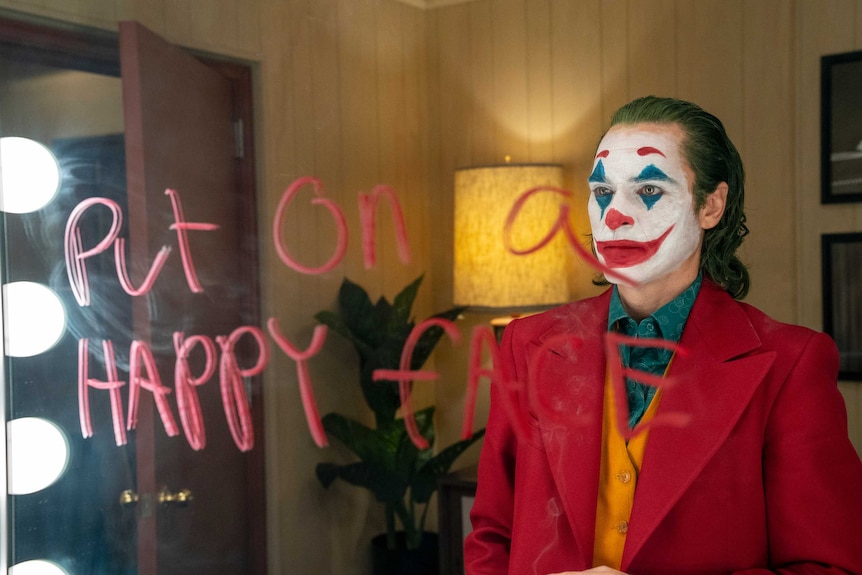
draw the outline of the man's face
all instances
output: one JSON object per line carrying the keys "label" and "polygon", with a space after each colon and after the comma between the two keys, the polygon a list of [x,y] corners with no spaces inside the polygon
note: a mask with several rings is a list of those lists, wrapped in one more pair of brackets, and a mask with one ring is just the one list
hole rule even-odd
{"label": "man's face", "polygon": [[615,125],[607,133],[599,145],[589,182],[591,191],[588,207],[595,250],[599,261],[608,267],[619,271],[637,284],[646,284],[671,274],[691,258],[700,245],[702,230],[694,209],[692,189],[694,174],[683,155],[681,145],[685,133],[677,126],[662,124]]}

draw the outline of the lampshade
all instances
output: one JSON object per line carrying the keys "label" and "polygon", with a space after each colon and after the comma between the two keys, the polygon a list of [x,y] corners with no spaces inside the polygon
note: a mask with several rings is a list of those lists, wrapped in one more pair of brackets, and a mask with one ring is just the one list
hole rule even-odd
{"label": "lampshade", "polygon": [[[525,255],[516,255],[507,250],[504,240],[505,222],[511,208],[523,193],[538,186],[563,187],[563,169],[557,165],[508,164],[497,166],[457,169],[455,178],[454,303],[477,308],[523,310],[565,302],[569,296],[566,275],[567,252],[565,243],[560,236],[538,251]],[[534,194],[523,206],[511,231],[511,244],[515,249],[523,250],[536,245],[546,236],[558,218],[560,199],[558,194],[548,192]]]}

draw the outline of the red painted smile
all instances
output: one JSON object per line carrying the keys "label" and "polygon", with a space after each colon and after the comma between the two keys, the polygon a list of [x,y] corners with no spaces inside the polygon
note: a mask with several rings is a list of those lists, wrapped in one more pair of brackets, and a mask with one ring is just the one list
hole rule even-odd
{"label": "red painted smile", "polygon": [[609,268],[625,268],[634,266],[644,262],[653,257],[674,227],[672,224],[658,239],[645,242],[640,242],[629,240],[617,240],[601,242],[596,241],[596,250]]}

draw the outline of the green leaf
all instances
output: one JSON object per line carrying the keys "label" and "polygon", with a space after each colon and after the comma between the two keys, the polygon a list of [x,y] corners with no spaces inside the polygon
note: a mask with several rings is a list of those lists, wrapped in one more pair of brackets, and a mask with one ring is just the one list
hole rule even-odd
{"label": "green leaf", "polygon": [[390,328],[391,318],[393,314],[393,307],[385,297],[381,296],[375,304],[373,310],[373,319],[376,331],[378,331],[378,335],[382,340],[389,336],[390,332]]}
{"label": "green leaf", "polygon": [[353,345],[358,354],[361,361],[369,355],[372,351],[366,342],[356,337],[340,316],[334,312],[328,310],[324,310],[315,314],[314,318],[319,322],[346,339]]}
{"label": "green leaf", "polygon": [[398,450],[395,460],[399,474],[411,481],[416,473],[433,454],[433,446],[435,439],[435,435],[433,422],[434,406],[429,407],[413,413],[419,432],[429,442],[429,448],[420,451],[412,441],[406,429],[405,419],[398,419],[396,423],[403,431],[403,436],[398,446]]}
{"label": "green leaf", "polygon": [[396,412],[400,406],[400,398],[397,381],[389,380],[373,381],[373,374],[375,370],[380,369],[399,370],[402,352],[411,326],[402,326],[398,332],[389,334],[381,344],[369,354],[368,359],[360,375],[360,384],[367,402],[381,421],[390,421],[394,419]]}
{"label": "green leaf", "polygon": [[339,478],[353,485],[370,490],[378,501],[386,503],[392,503],[401,501],[406,493],[407,484],[403,479],[388,471],[364,462],[358,462],[347,465],[338,465],[330,463],[319,463],[316,468],[316,475],[324,487],[329,487],[334,480]]}
{"label": "green leaf", "polygon": [[[378,423],[394,421],[400,403],[398,387],[397,383],[386,380],[373,381],[373,371],[379,368],[379,363],[376,359],[372,359],[363,368],[360,374],[360,384],[365,400],[374,413]],[[388,369],[397,369],[397,365]]]}
{"label": "green leaf", "polygon": [[352,334],[347,326],[338,314],[329,310],[324,310],[317,313],[314,317],[318,322],[323,324],[345,338],[352,339]]}
{"label": "green leaf", "polygon": [[328,436],[334,437],[351,449],[352,452],[359,457],[363,457],[364,453],[360,446],[373,435],[374,430],[363,424],[355,420],[337,413],[330,413],[325,415],[322,419],[323,426]]}
{"label": "green leaf", "polygon": [[420,275],[417,279],[407,286],[395,297],[393,305],[393,312],[390,319],[391,323],[391,327],[396,329],[411,323],[412,308],[420,286],[425,275]]}
{"label": "green leaf", "polygon": [[456,442],[448,447],[432,458],[419,470],[411,484],[411,498],[418,503],[427,503],[434,492],[437,488],[439,479],[447,473],[454,462],[463,452],[484,435],[484,428],[472,434],[470,438]]}
{"label": "green leaf", "polygon": [[[339,291],[338,302],[339,312],[344,323],[353,335],[353,339],[362,342],[363,346],[372,349],[376,348],[381,340],[381,327],[376,320],[378,314],[367,293],[362,287],[344,278]],[[361,352],[360,357],[363,362],[368,358]]]}
{"label": "green leaf", "polygon": [[334,437],[360,459],[374,464],[378,466],[391,469],[395,469],[395,454],[401,439],[397,429],[372,429],[357,421],[336,413],[330,413],[322,418],[323,427],[328,436]]}
{"label": "green leaf", "polygon": [[[421,369],[445,332],[440,326],[432,326],[421,335],[414,349],[411,360],[411,369],[417,370]],[[456,307],[430,317],[435,318],[441,318],[454,322],[467,307]]]}
{"label": "green leaf", "polygon": [[[414,412],[414,418],[416,421],[420,434],[428,441],[429,445],[433,446],[435,439],[435,431],[433,418],[435,413],[435,406],[430,406],[421,410]],[[431,454],[433,450],[429,449],[422,452],[421,453]]]}

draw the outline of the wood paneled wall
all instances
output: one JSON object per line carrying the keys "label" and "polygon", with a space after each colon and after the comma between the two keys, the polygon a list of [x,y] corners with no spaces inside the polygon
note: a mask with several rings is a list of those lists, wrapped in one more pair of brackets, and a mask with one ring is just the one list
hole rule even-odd
{"label": "wood paneled wall", "polygon": [[[797,73],[795,123],[796,146],[794,191],[797,197],[796,218],[798,277],[796,289],[797,296],[798,322],[818,329],[822,328],[822,304],[820,238],[822,233],[862,232],[862,204],[843,204],[823,205],[819,203],[820,185],[820,56],[862,49],[862,2],[855,0],[831,0],[827,2],[799,1],[795,17],[794,54]],[[850,434],[858,451],[862,454],[862,383],[839,382],[848,408]]]}
{"label": "wood paneled wall", "polygon": [[[263,110],[265,191],[261,217],[271,218],[282,190],[301,175],[320,178],[327,192],[343,209],[350,233],[348,254],[342,264],[323,276],[302,275],[288,268],[270,252],[266,300],[292,340],[305,347],[310,340],[314,312],[333,307],[342,275],[364,285],[374,299],[383,294],[389,299],[421,273],[427,272],[415,312],[418,319],[429,315],[435,283],[427,266],[433,252],[437,256],[437,230],[430,223],[430,205],[435,202],[432,188],[428,185],[432,135],[428,127],[427,48],[423,12],[396,2],[313,0],[264,0],[261,31],[265,56],[260,71]],[[268,460],[272,497],[270,539],[275,549],[271,562],[274,573],[367,573],[370,538],[384,529],[381,507],[366,491],[337,482],[324,491],[313,474],[315,465],[322,460],[350,461],[339,445],[322,451],[311,443],[297,393],[294,361],[275,357],[268,381]],[[321,414],[335,411],[356,417],[365,411],[358,387],[358,372],[355,353],[336,333],[329,333],[323,352],[309,365]],[[377,267],[366,271],[362,260],[357,193],[370,191],[377,183],[392,186],[398,193],[407,221],[413,261],[406,265],[398,259],[387,209],[380,210]],[[285,228],[286,242],[301,261],[322,263],[331,255],[336,232],[327,211],[310,207],[306,195]],[[433,386],[427,386],[418,401],[433,401]]]}
{"label": "wood paneled wall", "polygon": [[[780,319],[820,328],[819,235],[824,232],[862,231],[862,207],[819,205],[819,56],[862,48],[862,0],[476,0],[425,11],[393,0],[207,0],[205,8],[199,0],[0,0],[1,7],[112,30],[119,19],[136,19],[178,44],[250,60],[256,69],[261,235],[264,260],[265,316],[277,318],[285,334],[301,348],[309,344],[315,311],[332,307],[342,275],[367,285],[373,296],[391,296],[420,272],[427,275],[416,313],[420,318],[451,305],[452,179],[457,167],[501,162],[507,154],[513,161],[562,163],[566,169],[568,187],[585,199],[585,183],[595,146],[613,110],[633,97],[653,93],[693,99],[722,118],[747,163],[750,236],[743,251],[754,281],[749,301]],[[270,572],[366,574],[367,539],[382,526],[378,506],[360,490],[337,484],[325,492],[314,477],[314,464],[325,458],[347,458],[336,446],[322,452],[310,441],[299,399],[294,363],[275,352],[267,376],[267,435]],[[283,191],[297,176],[317,176],[345,213],[351,235],[347,259],[330,273],[310,277],[287,268],[276,256],[270,238],[272,215]],[[381,219],[378,267],[363,269],[356,193],[384,183],[398,190],[408,222],[414,260],[406,265],[397,260],[388,219]],[[352,349],[332,333],[322,354],[310,364],[320,411],[354,412],[361,405]],[[436,357],[442,380],[424,389],[423,400],[437,397],[439,438],[445,445],[458,434],[467,361],[466,343],[456,347],[443,343]],[[332,253],[335,229],[326,213],[309,205],[306,192],[289,218],[283,237],[299,260],[321,263]],[[842,384],[851,417],[851,435],[862,449],[862,385]],[[560,273],[574,298],[594,293],[589,273],[576,263]],[[462,334],[488,317],[469,314],[461,326]],[[575,227],[589,229],[583,209],[576,211]],[[473,449],[461,463],[477,457]],[[477,426],[487,406],[480,405]]]}

